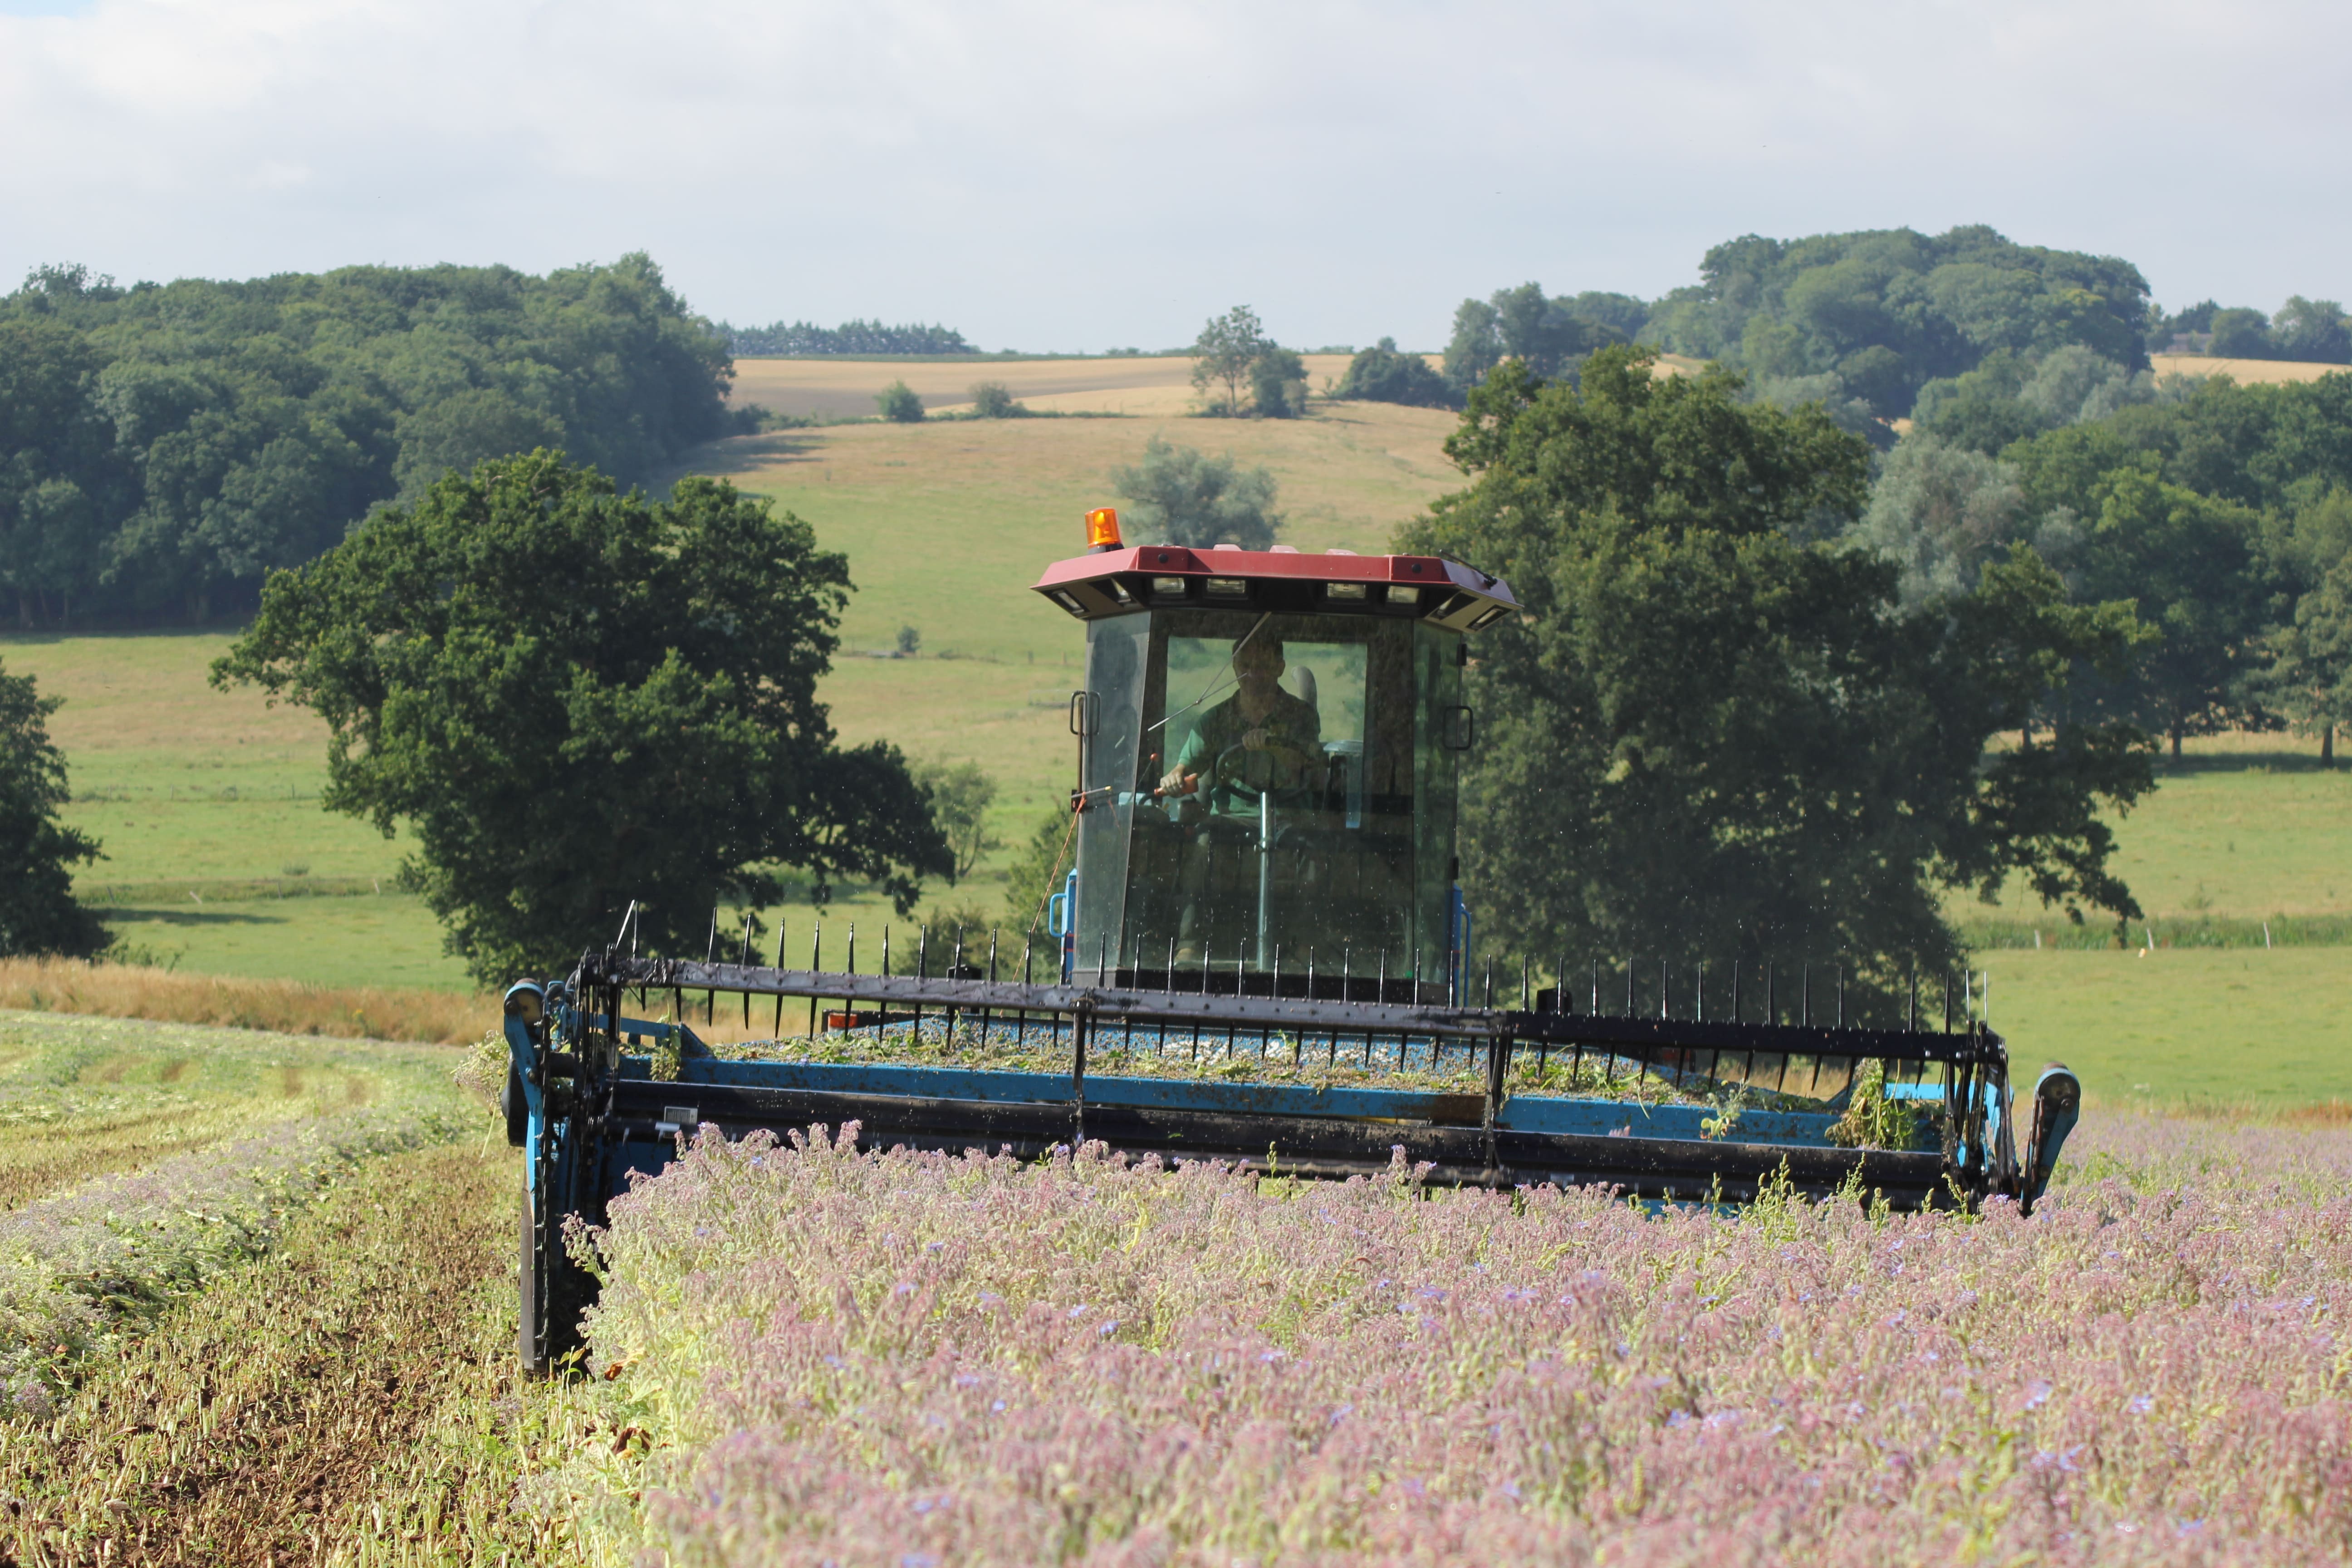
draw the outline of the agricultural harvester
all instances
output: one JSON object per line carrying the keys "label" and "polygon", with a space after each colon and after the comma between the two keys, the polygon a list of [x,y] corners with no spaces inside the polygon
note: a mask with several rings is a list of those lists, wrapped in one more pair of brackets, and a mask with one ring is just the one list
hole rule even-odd
{"label": "agricultural harvester", "polygon": [[[1454,849],[1457,771],[1476,733],[1464,683],[1467,638],[1520,610],[1507,584],[1459,563],[1428,556],[1124,545],[1109,510],[1088,514],[1089,552],[1048,567],[1034,591],[1087,628],[1086,679],[1068,705],[1078,760],[1068,837],[1076,865],[1018,950],[928,931],[860,973],[852,926],[845,963],[827,970],[820,925],[804,969],[762,964],[709,944],[702,960],[641,953],[635,910],[561,982],[520,982],[506,994],[509,1138],[529,1152],[521,1268],[522,1355],[541,1370],[571,1351],[593,1283],[566,1252],[566,1222],[602,1223],[608,1200],[678,1155],[683,1134],[855,1126],[859,1145],[1043,1156],[1095,1140],[1128,1155],[1244,1163],[1300,1178],[1339,1178],[1384,1171],[1400,1152],[1441,1185],[1599,1184],[1652,1203],[1736,1204],[1769,1184],[1811,1195],[1861,1192],[1904,1208],[2007,1197],[2029,1207],[2049,1178],[2080,1102],[2074,1075],[2053,1066],[2033,1086],[2019,1158],[2007,1052],[1968,984],[1940,982],[1940,1019],[1923,1026],[1916,976],[1901,1028],[1848,1023],[1843,980],[1827,966],[1754,964],[1675,969],[1655,959],[1505,965],[1477,954]],[[772,1027],[766,1050],[719,1055],[686,1021],[721,993]],[[1900,1147],[1854,1139],[1850,1131],[1856,1082],[1906,1113]],[[856,1060],[816,1046],[863,1041]]]}

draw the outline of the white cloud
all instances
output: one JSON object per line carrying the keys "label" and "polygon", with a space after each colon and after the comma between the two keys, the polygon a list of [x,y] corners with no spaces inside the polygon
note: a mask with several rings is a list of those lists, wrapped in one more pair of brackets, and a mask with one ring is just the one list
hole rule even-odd
{"label": "white cloud", "polygon": [[75,258],[120,276],[247,275],[357,261],[501,260],[533,269],[647,248],[698,308],[738,320],[863,315],[946,320],[992,347],[1179,342],[1213,310],[1248,300],[1286,341],[1437,340],[1454,300],[1524,279],[1654,294],[1690,279],[1706,245],[1739,233],[1987,221],[2023,240],[2129,255],[2174,301],[2212,293],[2268,307],[2290,291],[2341,296],[2347,222],[2327,174],[2347,116],[2336,79],[2352,22],[2322,5],[1706,3],[1432,5],[1393,0],[1207,4],[858,3],[300,4],[268,0],[100,0],[74,16],[0,16],[0,276]]}

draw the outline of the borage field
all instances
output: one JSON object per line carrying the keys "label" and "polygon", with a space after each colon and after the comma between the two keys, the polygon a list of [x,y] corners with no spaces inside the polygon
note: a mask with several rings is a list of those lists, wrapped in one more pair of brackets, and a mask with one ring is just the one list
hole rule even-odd
{"label": "borage field", "polygon": [[[2021,1072],[2062,1058],[2085,1083],[2085,1116],[2035,1209],[1895,1214],[1861,1189],[1815,1203],[1774,1184],[1745,1207],[1644,1205],[1587,1188],[1462,1189],[1405,1165],[1347,1183],[1064,1148],[1040,1159],[859,1150],[841,1127],[727,1142],[706,1132],[572,1241],[603,1282],[575,1362],[544,1381],[517,1368],[518,1156],[493,1113],[497,1013],[400,868],[415,840],[320,810],[326,733],[310,712],[205,681],[236,626],[10,632],[0,659],[68,701],[47,723],[73,768],[63,819],[105,845],[75,884],[121,944],[110,962],[0,961],[0,1563],[2272,1563],[2352,1558],[2345,1310],[2352,1296],[2352,1076],[2343,1005],[2352,797],[2312,736],[2273,730],[2193,735],[2134,810],[2109,819],[2145,920],[2074,928],[2020,892],[1949,903]],[[1299,548],[1376,551],[1462,478],[1443,454],[1451,411],[1322,398],[1297,419],[1195,424],[1181,357],[967,364],[744,360],[735,395],[787,415],[862,414],[887,374],[948,413],[983,374],[1058,418],[814,425],[737,436],[688,450],[672,470],[719,475],[804,517],[857,583],[824,694],[845,741],[891,740],[921,762],[980,763],[996,784],[975,868],[914,918],[1011,929],[1024,843],[1066,787],[1076,629],[1026,586],[1152,436],[1216,447],[1276,475]],[[793,946],[909,927],[877,887],[847,884],[820,909],[801,884],[754,913]],[[744,1037],[721,999],[683,998],[714,1040]]]}

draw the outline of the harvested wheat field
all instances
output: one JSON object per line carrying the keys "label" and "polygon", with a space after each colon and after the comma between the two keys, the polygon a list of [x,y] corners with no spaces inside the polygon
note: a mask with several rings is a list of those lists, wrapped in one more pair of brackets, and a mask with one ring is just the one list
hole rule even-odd
{"label": "harvested wheat field", "polygon": [[[951,409],[970,403],[970,388],[981,382],[999,382],[1033,409],[1178,416],[1201,400],[1191,384],[1192,360],[1183,355],[1024,360],[970,358],[927,360],[822,358],[800,359],[738,359],[730,402],[740,405],[761,405],[785,414],[835,417],[875,415],[875,395],[894,381],[903,381],[922,397],[927,409]],[[1349,355],[1306,355],[1310,388],[1345,374]]]}
{"label": "harvested wheat field", "polygon": [[2336,363],[2229,358],[2181,353],[2159,353],[2150,355],[2151,368],[2158,377],[2178,374],[2191,377],[2227,376],[2241,384],[2274,384],[2315,381],[2327,374],[2352,373],[2352,367]]}

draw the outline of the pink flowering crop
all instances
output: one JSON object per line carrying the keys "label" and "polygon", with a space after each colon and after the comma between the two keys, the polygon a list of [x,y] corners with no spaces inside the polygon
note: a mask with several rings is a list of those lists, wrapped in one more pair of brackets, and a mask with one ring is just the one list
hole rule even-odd
{"label": "pink flowering crop", "polygon": [[1203,1165],[1130,1165],[1090,1151],[1042,1164],[703,1136],[684,1159],[614,1205],[591,1349],[656,1439],[631,1528],[678,1564],[1465,1563],[1802,1563],[2341,1561],[2352,1556],[2352,1352],[2336,1327],[2352,1304],[2352,1138],[2113,1119],[2085,1126],[2068,1178],[2030,1220],[2000,1203],[1980,1218],[1873,1214],[1852,1203],[1764,1202],[1736,1217],[1643,1212],[1590,1191],[1427,1192],[1402,1167],[1385,1181],[1299,1184]]}

